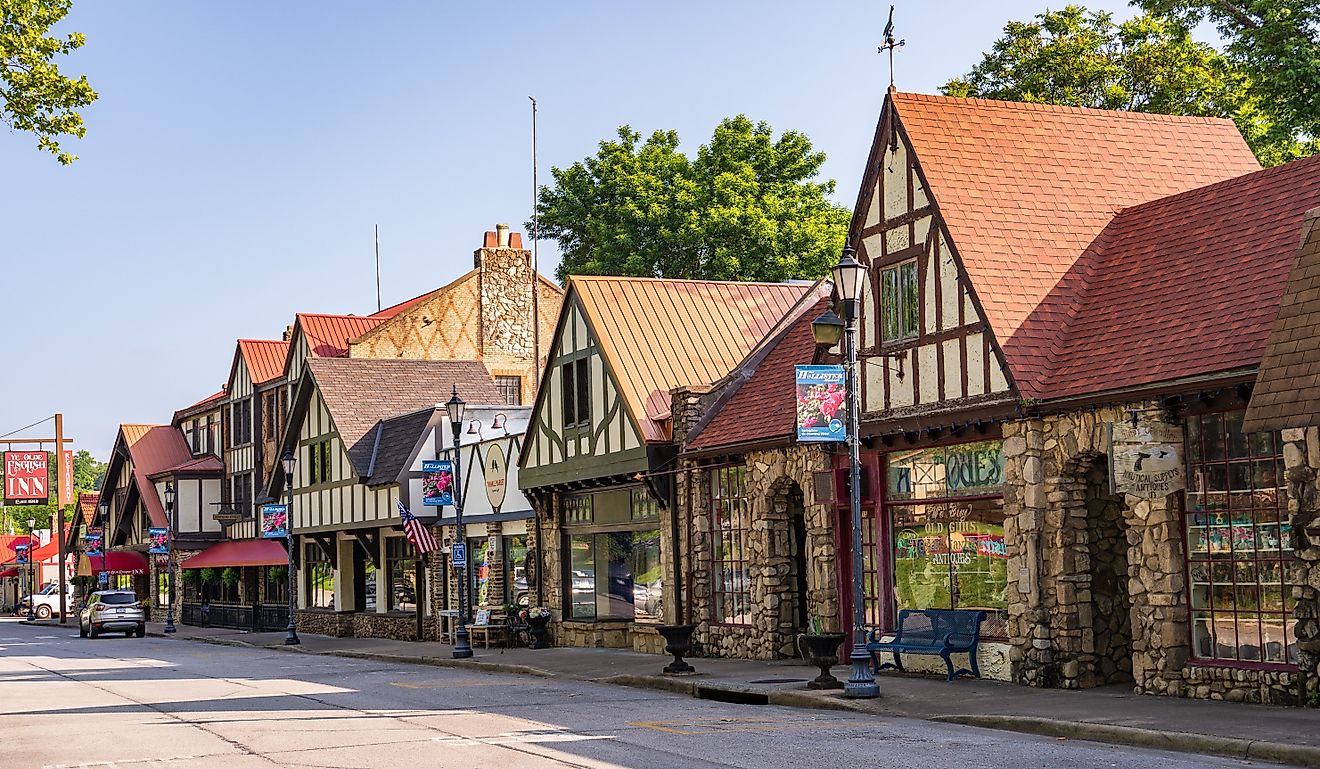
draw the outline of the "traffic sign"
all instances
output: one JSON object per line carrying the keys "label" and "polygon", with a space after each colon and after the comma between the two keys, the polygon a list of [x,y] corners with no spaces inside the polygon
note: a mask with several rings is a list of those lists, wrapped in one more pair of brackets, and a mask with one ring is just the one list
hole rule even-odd
{"label": "traffic sign", "polygon": [[451,562],[454,567],[466,567],[466,548],[465,543],[459,542],[454,542],[451,547]]}

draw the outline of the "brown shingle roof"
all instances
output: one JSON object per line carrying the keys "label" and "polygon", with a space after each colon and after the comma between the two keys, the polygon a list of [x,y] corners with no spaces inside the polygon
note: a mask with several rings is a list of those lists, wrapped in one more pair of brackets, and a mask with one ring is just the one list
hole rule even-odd
{"label": "brown shingle roof", "polygon": [[1252,431],[1271,430],[1320,425],[1320,207],[1308,212],[1302,221],[1300,245],[1296,252],[1280,307],[1269,338],[1244,423],[1244,429]]}
{"label": "brown shingle roof", "polygon": [[604,358],[617,382],[623,401],[648,442],[668,440],[669,391],[676,387],[711,383],[727,374],[775,325],[812,286],[808,283],[781,284],[584,276],[570,277],[569,288],[577,293]]}
{"label": "brown shingle roof", "polygon": [[[1058,336],[1045,380],[1018,381],[1025,396],[1055,398],[1145,385],[1182,378],[1251,368],[1260,364],[1297,251],[1297,233],[1307,211],[1320,205],[1320,155],[1129,208],[1119,213],[1042,307],[1050,317],[1067,318],[1065,329]],[[1305,367],[1302,357],[1291,359]]]}
{"label": "brown shingle roof", "polygon": [[1232,122],[1220,119],[1170,116],[900,93],[895,93],[893,103],[989,322],[1005,353],[1015,380],[1039,377],[1048,363],[1056,332],[1065,318],[1039,310],[1041,304],[1120,209],[1258,170],[1259,166]]}
{"label": "brown shingle roof", "polygon": [[504,400],[494,384],[492,376],[482,363],[474,361],[430,361],[385,359],[314,358],[308,360],[308,369],[346,447],[355,470],[362,479],[368,478],[375,441],[375,426],[381,420],[415,412],[448,400],[455,386],[461,398],[469,404],[502,404]]}

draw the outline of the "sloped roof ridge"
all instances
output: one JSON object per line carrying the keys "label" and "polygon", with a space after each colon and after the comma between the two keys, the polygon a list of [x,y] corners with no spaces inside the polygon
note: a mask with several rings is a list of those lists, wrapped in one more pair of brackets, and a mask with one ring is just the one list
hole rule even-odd
{"label": "sloped roof ridge", "polygon": [[570,275],[569,281],[622,281],[653,282],[669,284],[675,283],[713,285],[762,286],[785,287],[800,287],[814,285],[814,283],[797,281],[751,281],[729,280],[673,278],[648,276],[618,276],[596,275]]}
{"label": "sloped roof ridge", "polygon": [[1128,110],[1112,110],[1103,108],[984,98],[980,97],[960,97],[912,92],[899,91],[894,94],[895,99],[936,103],[960,103],[974,106],[995,108],[1019,111],[1035,111],[1057,113],[1070,113],[1111,117],[1118,119],[1145,120],[1156,122],[1199,123],[1212,124],[1233,123],[1230,119],[1210,116],[1176,115]]}
{"label": "sloped roof ridge", "polygon": [[1254,171],[1234,177],[1122,208],[1115,215],[1115,220],[1122,216],[1138,214],[1142,209],[1181,202],[1182,199],[1195,197],[1229,188],[1258,182],[1276,174],[1297,173],[1308,164],[1320,163],[1320,153],[1279,165]]}

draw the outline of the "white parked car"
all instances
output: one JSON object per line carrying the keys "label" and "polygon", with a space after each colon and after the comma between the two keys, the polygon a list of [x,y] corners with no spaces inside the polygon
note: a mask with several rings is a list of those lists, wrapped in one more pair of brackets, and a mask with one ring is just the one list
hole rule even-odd
{"label": "white parked car", "polygon": [[[32,596],[25,596],[17,603],[16,614],[22,616],[27,616],[29,600],[34,604],[33,612],[39,619],[47,619],[58,614],[60,609],[59,588],[58,583],[51,583]],[[73,585],[70,581],[66,586],[65,608],[70,614],[76,610]]]}

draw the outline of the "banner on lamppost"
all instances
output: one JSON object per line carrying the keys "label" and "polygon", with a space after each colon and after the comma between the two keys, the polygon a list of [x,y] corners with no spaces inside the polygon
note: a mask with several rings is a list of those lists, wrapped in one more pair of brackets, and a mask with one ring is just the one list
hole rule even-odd
{"label": "banner on lamppost", "polygon": [[839,442],[847,439],[847,429],[843,419],[845,415],[842,411],[846,400],[844,367],[839,365],[797,365],[795,369],[796,397],[796,433],[798,442]]}
{"label": "banner on lamppost", "polygon": [[454,463],[450,460],[423,460],[422,465],[422,484],[423,506],[445,506],[454,504],[453,488],[454,484]]}
{"label": "banner on lamppost", "polygon": [[164,527],[150,527],[148,530],[149,554],[167,554],[169,551],[169,530]]}
{"label": "banner on lamppost", "polygon": [[4,456],[4,505],[9,506],[17,506],[47,504],[50,494],[49,481],[49,460],[47,452],[13,451],[5,451]]}
{"label": "banner on lamppost", "polygon": [[102,544],[103,534],[98,528],[85,534],[84,539],[85,544],[84,549],[85,555],[90,558],[97,557],[103,557]]}
{"label": "banner on lamppost", "polygon": [[27,543],[14,543],[14,549],[16,558],[15,563],[21,565],[29,564],[29,551],[30,545]]}
{"label": "banner on lamppost", "polygon": [[261,538],[288,538],[288,512],[289,506],[285,504],[266,504],[262,506],[261,527]]}

